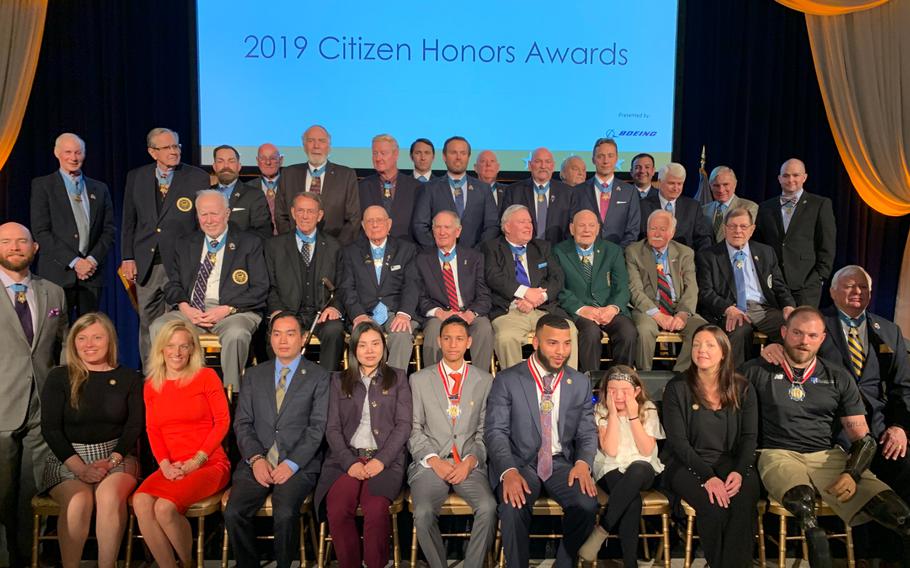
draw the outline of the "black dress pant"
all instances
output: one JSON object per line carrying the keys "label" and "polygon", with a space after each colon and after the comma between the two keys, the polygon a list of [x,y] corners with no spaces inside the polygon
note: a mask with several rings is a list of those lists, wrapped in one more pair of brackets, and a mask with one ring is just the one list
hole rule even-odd
{"label": "black dress pant", "polygon": [[264,487],[255,480],[251,467],[242,462],[234,472],[229,500],[224,515],[230,545],[233,550],[238,568],[259,567],[260,563],[256,545],[256,536],[254,523],[255,515],[271,491],[272,495],[274,557],[279,568],[286,568],[299,558],[299,522],[301,506],[307,495],[313,492],[319,474],[298,472],[292,476],[283,484]]}
{"label": "black dress pant", "polygon": [[623,474],[617,469],[609,471],[597,482],[610,496],[606,512],[600,519],[600,524],[607,531],[619,534],[624,564],[625,568],[638,568],[637,552],[642,505],[640,492],[648,489],[652,486],[655,476],[655,471],[649,463],[642,461],[635,461],[630,464]]}
{"label": "black dress pant", "polygon": [[101,287],[96,287],[88,286],[78,281],[76,284],[64,288],[65,297],[68,311],[69,321],[73,322],[79,317],[84,314],[97,311],[99,306]]}
{"label": "black dress pant", "polygon": [[[314,332],[320,343],[319,348],[319,364],[325,369],[330,372],[340,370],[343,351],[345,346],[344,339],[344,326],[341,319],[337,320],[328,320],[316,326]],[[304,332],[306,332],[312,324],[315,314],[300,315],[304,326]]]}
{"label": "black dress pant", "polygon": [[638,336],[635,326],[630,318],[621,314],[617,314],[610,323],[602,326],[587,318],[579,317],[575,321],[578,332],[579,355],[578,362],[580,372],[592,371],[600,369],[601,342],[604,331],[609,337],[609,344],[612,352],[614,364],[633,365]]}

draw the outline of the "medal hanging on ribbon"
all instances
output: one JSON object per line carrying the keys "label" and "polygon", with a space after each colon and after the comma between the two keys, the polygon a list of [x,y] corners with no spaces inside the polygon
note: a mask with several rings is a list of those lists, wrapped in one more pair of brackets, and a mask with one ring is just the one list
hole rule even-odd
{"label": "medal hanging on ribbon", "polygon": [[444,370],[442,360],[438,364],[438,371],[442,381],[447,397],[449,405],[447,412],[454,425],[456,420],[460,414],[460,401],[462,389],[468,373],[468,367],[466,366],[457,392],[450,391],[447,376]]}
{"label": "medal hanging on ribbon", "polygon": [[817,363],[817,358],[814,358],[810,364],[804,370],[801,380],[796,381],[794,372],[787,361],[785,360],[782,367],[787,378],[790,382],[790,386],[788,390],[788,397],[795,402],[802,402],[806,396],[806,392],[803,384],[813,376]]}
{"label": "medal hanging on ribbon", "polygon": [[545,389],[540,377],[537,372],[529,357],[528,364],[530,372],[536,383],[538,389],[541,394],[540,411],[546,414],[550,414],[556,405],[552,400],[552,396],[556,389],[564,374],[564,369],[559,372],[549,390]]}

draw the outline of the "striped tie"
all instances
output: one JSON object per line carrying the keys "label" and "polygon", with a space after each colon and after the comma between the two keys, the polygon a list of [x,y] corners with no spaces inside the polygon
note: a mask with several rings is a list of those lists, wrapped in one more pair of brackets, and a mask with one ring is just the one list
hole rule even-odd
{"label": "striped tie", "polygon": [[[194,286],[191,301],[191,306],[201,311],[205,311],[205,299],[207,288],[207,281],[214,267],[217,253],[208,252],[200,265],[200,266]],[[219,241],[211,240],[211,248],[217,250]]]}
{"label": "striped tie", "polygon": [[591,261],[590,255],[583,255],[581,259],[582,267],[586,281],[589,283],[591,283],[593,279],[593,267]]}
{"label": "striped tie", "polygon": [[851,368],[857,379],[861,377],[865,358],[864,350],[859,335],[857,327],[851,324],[848,331],[848,349],[850,357]]}
{"label": "striped tie", "polygon": [[[287,366],[281,369],[275,393],[276,403],[276,411],[280,411],[286,392],[287,380],[287,376],[290,370]],[[279,458],[279,452],[277,446],[277,438],[270,448],[267,455],[267,460],[273,467],[277,467]]]}
{"label": "striped tie", "polygon": [[443,262],[443,278],[445,287],[451,310],[460,311],[458,299],[457,289],[451,264],[450,262]]}
{"label": "striped tie", "polygon": [[667,276],[664,271],[663,264],[659,263],[657,266],[658,290],[659,296],[658,307],[661,312],[668,315],[674,315],[674,311],[672,297],[672,290]]}

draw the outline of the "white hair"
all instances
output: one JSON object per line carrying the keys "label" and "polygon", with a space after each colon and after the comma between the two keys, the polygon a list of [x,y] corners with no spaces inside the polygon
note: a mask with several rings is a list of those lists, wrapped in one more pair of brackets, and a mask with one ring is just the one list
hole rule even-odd
{"label": "white hair", "polygon": [[156,137],[160,135],[170,133],[175,138],[175,143],[179,143],[179,136],[176,132],[164,127],[157,127],[150,130],[146,137],[147,141],[147,147],[154,149],[152,141]]}
{"label": "white hair", "polygon": [[198,204],[200,200],[204,197],[209,196],[217,196],[220,198],[224,208],[230,210],[230,205],[229,201],[227,197],[222,191],[215,189],[205,189],[197,191],[195,201],[198,210]]}
{"label": "white hair", "polygon": [[713,184],[717,177],[722,174],[729,174],[735,182],[737,179],[735,173],[730,167],[721,165],[714,168],[710,173],[708,181],[709,185]]}
{"label": "white hair", "polygon": [[684,181],[686,178],[686,171],[683,165],[675,162],[671,162],[660,169],[658,176],[658,180],[664,180],[666,177],[671,176],[676,178],[680,178]]}
{"label": "white hair", "polygon": [[433,217],[433,221],[432,223],[435,227],[436,221],[441,215],[447,215],[451,216],[455,226],[457,227],[461,227],[461,221],[456,212],[449,210],[441,210]]}
{"label": "white hair", "polygon": [[669,212],[663,209],[656,209],[652,211],[648,217],[646,226],[649,227],[651,222],[654,217],[666,215],[670,219],[671,225],[671,229],[675,232],[677,221],[675,217]]}
{"label": "white hair", "polygon": [[865,276],[868,285],[871,291],[872,285],[872,277],[866,272],[864,268],[858,265],[847,265],[835,272],[831,281],[830,288],[833,289],[837,288],[841,279],[849,275],[860,273]]}
{"label": "white hair", "polygon": [[391,135],[386,133],[382,133],[377,135],[372,138],[372,146],[379,142],[386,142],[392,145],[395,150],[399,150],[399,145],[396,139]]}
{"label": "white hair", "polygon": [[66,132],[59,135],[55,140],[54,149],[56,153],[59,148],[64,140],[71,139],[77,141],[80,145],[84,155],[86,148],[85,142],[77,135],[73,133]]}
{"label": "white hair", "polygon": [[518,204],[513,204],[505,209],[501,217],[501,224],[503,225],[516,213],[522,210],[526,211],[530,214],[529,210],[526,206]]}

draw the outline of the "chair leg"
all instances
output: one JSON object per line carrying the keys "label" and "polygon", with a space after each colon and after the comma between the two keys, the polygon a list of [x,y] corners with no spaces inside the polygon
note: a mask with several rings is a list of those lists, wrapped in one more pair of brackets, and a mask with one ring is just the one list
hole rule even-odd
{"label": "chair leg", "polygon": [[808,564],[809,557],[808,550],[808,546],[805,531],[801,529],[801,541],[802,553],[802,557]]}
{"label": "chair leg", "polygon": [[786,562],[786,550],[787,528],[787,521],[785,515],[780,515],[779,539],[778,568],[785,568]]}
{"label": "chair leg", "polygon": [[670,541],[670,528],[669,513],[665,513],[661,515],[662,522],[663,542],[663,555],[665,568],[671,568]]}
{"label": "chair leg", "polygon": [[685,549],[684,568],[690,568],[692,557],[692,546],[694,527],[694,516],[687,516],[687,521],[686,538]]}
{"label": "chair leg", "polygon": [[393,550],[394,568],[400,568],[401,552],[399,544],[399,536],[398,529],[397,514],[393,514],[392,517],[393,543]]}
{"label": "chair leg", "polygon": [[646,530],[645,520],[643,516],[640,520],[640,530],[643,547],[644,556],[645,560],[651,560],[649,543],[648,542],[649,537],[645,536]]}
{"label": "chair leg", "polygon": [[317,568],[323,568],[325,559],[325,533],[326,525],[325,521],[321,521],[319,528],[319,542],[317,554]]}
{"label": "chair leg", "polygon": [[757,516],[758,536],[758,545],[759,559],[761,568],[766,568],[766,559],[765,538],[762,515],[758,512]]}
{"label": "chair leg", "polygon": [[40,514],[35,513],[33,516],[33,533],[32,537],[33,539],[31,553],[31,568],[38,568],[39,538],[41,518]]}
{"label": "chair leg", "polygon": [[422,346],[415,346],[415,367],[417,371],[422,370],[422,353],[421,355]]}
{"label": "chair leg", "polygon": [[847,555],[848,568],[855,568],[854,545],[853,540],[852,529],[849,524],[845,523],[845,528]]}
{"label": "chair leg", "polygon": [[134,535],[134,527],[135,517],[130,511],[128,514],[128,525],[126,549],[125,568],[130,568],[133,549]]}
{"label": "chair leg", "polygon": [[496,557],[504,555],[504,550],[501,550],[501,525],[498,523],[494,540],[493,555],[494,565],[498,564],[500,568],[504,565],[504,558],[498,558]]}
{"label": "chair leg", "polygon": [[228,538],[229,540],[226,524],[223,533],[222,556],[222,560],[221,564],[222,568],[228,568],[228,549],[229,545]]}
{"label": "chair leg", "polygon": [[197,525],[198,533],[197,537],[196,564],[198,566],[204,566],[204,526],[205,518],[204,516],[200,516],[197,521]]}
{"label": "chair leg", "polygon": [[418,545],[416,525],[412,530],[411,554],[410,557],[410,567],[416,567],[418,550]]}

